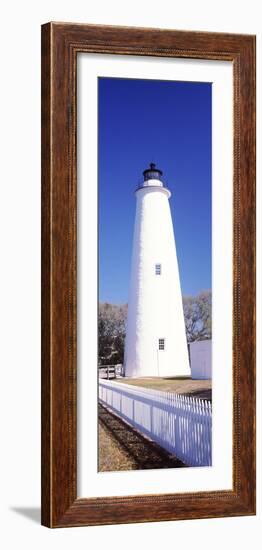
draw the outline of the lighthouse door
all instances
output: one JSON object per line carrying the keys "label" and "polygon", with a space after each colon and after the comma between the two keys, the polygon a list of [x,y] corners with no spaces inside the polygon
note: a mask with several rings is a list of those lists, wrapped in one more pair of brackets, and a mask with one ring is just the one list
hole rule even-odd
{"label": "lighthouse door", "polygon": [[165,338],[160,338],[158,339],[157,358],[158,376],[160,376],[161,377],[165,371],[164,365],[165,359],[165,349],[166,345]]}

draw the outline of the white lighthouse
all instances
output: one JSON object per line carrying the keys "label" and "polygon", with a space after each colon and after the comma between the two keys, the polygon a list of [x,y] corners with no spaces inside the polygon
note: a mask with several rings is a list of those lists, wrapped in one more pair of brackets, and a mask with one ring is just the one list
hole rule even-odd
{"label": "white lighthouse", "polygon": [[143,183],[135,192],[137,201],[134,233],[128,309],[127,330],[125,346],[125,376],[130,377],[159,376],[179,376],[190,375],[190,370],[185,329],[180,282],[174,234],[169,202],[171,193],[164,185],[162,179],[162,172],[152,162],[149,168],[143,172],[144,179]]}

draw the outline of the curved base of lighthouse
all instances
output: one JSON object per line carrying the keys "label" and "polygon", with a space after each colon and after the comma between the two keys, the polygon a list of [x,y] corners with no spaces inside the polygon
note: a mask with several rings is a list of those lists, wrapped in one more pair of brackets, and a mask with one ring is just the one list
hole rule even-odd
{"label": "curved base of lighthouse", "polygon": [[125,346],[125,377],[159,377],[190,376],[190,371],[179,275],[173,227],[169,203],[170,192],[158,182],[153,181],[136,191],[137,201],[133,246],[130,289],[128,309],[127,332]]}

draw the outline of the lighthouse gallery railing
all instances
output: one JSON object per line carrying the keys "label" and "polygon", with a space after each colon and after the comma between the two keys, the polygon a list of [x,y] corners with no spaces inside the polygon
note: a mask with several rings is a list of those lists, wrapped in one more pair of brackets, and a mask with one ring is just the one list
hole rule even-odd
{"label": "lighthouse gallery railing", "polygon": [[99,380],[99,396],[100,402],[116,413],[123,419],[171,453],[175,454],[181,461],[190,466],[210,466],[212,462],[212,407],[210,402],[193,397],[189,397],[178,394],[133,386],[122,383]]}

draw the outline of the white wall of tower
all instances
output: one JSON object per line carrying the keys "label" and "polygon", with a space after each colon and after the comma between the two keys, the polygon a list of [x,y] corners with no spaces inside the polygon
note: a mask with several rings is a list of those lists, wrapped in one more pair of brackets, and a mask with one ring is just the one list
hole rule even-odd
{"label": "white wall of tower", "polygon": [[[136,192],[137,200],[131,269],[131,275],[128,308],[127,333],[125,347],[125,372],[128,377],[190,375],[190,371],[185,330],[179,273],[173,227],[169,203],[170,192],[160,184],[158,180],[150,180],[150,186],[139,188]],[[159,338],[165,338],[165,350],[159,350]],[[161,275],[155,275],[155,264],[161,264]]]}

